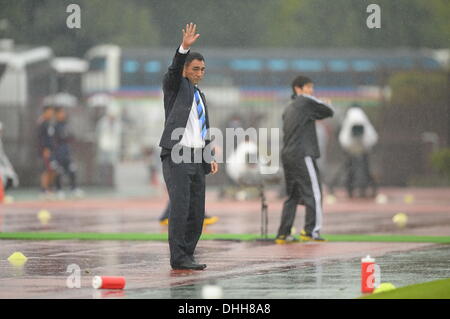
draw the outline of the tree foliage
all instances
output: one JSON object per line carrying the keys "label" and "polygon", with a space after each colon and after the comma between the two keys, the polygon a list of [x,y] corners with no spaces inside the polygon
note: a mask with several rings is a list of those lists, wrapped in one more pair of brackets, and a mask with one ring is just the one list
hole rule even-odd
{"label": "tree foliage", "polygon": [[[112,43],[125,46],[146,46],[159,45],[159,29],[154,23],[151,11],[142,1],[102,0],[56,0],[2,0],[2,9],[0,13],[0,19],[6,17],[9,21],[9,27],[5,35],[12,37],[16,42],[31,45],[48,45],[53,48],[57,55],[75,55],[82,56],[88,48],[100,43]],[[67,17],[71,14],[66,12],[66,7],[73,2],[81,7],[81,29],[69,29],[66,24]]]}
{"label": "tree foliage", "polygon": [[[214,47],[395,47],[401,46],[415,48],[419,47],[446,48],[450,47],[450,0],[376,0],[381,9],[381,29],[369,29],[365,23],[369,15],[365,8],[374,1],[368,0],[231,0],[223,1],[201,0],[126,0],[0,0],[0,20],[8,21],[9,27],[5,30],[0,27],[0,35],[14,38],[18,43],[34,45],[49,45],[60,55],[81,55],[91,46],[101,43],[114,43],[125,46],[162,46],[171,47],[180,39],[181,29],[188,21],[197,23],[201,38],[200,45]],[[79,4],[82,11],[82,29],[68,29],[66,25],[67,14],[65,9],[69,3]]]}

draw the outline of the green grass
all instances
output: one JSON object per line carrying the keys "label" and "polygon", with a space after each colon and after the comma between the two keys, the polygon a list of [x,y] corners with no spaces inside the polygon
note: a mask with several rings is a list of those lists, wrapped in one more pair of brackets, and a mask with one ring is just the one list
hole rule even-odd
{"label": "green grass", "polygon": [[450,277],[449,279],[445,279],[412,285],[399,288],[390,291],[368,295],[360,298],[363,299],[450,299]]}
{"label": "green grass", "polygon": [[[128,241],[132,240],[137,241],[167,241],[167,233],[85,233],[49,232],[5,232],[0,234],[0,239],[21,240],[119,240]],[[450,236],[420,236],[398,235],[377,235],[339,234],[337,235],[325,235],[324,237],[330,242],[388,242],[429,243],[450,244]],[[256,234],[203,234],[200,240],[218,240],[241,241],[254,241],[262,238]],[[269,239],[274,239],[275,235],[268,235]]]}
{"label": "green grass", "polygon": [[348,235],[344,234],[338,234],[336,235],[324,235],[325,238],[331,242],[394,242],[417,243],[429,243],[450,244],[450,236],[424,236],[402,235],[375,235],[353,234]]}
{"label": "green grass", "polygon": [[[0,233],[0,239],[21,240],[108,240],[131,241],[167,241],[168,237],[167,233],[77,233],[55,232],[13,232],[7,233]],[[247,234],[203,234],[201,238],[203,240],[226,240],[249,241],[258,239],[259,235]]]}

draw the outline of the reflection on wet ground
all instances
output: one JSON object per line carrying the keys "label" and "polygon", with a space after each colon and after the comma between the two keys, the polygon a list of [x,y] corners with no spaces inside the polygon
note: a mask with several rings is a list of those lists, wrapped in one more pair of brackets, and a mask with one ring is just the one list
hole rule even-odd
{"label": "reflection on wet ground", "polygon": [[[202,286],[207,285],[216,285],[222,288],[224,298],[276,299],[301,298],[313,299],[317,298],[326,299],[339,298],[337,299],[356,298],[361,296],[360,287],[360,258],[341,261],[317,261],[309,262],[299,266],[279,271],[242,275],[231,278],[212,280],[201,282],[191,285],[174,286],[167,289],[137,290],[128,295],[132,298],[202,298]],[[376,262],[381,267],[381,282],[390,282],[398,287],[450,277],[450,247],[439,247],[434,248],[392,253],[377,258]]]}
{"label": "reflection on wet ground", "polygon": [[[450,247],[431,244],[382,243],[314,243],[286,245],[282,246],[266,243],[258,243],[207,241],[200,242],[196,259],[209,265],[205,271],[172,271],[169,266],[167,242],[125,242],[101,241],[93,242],[71,241],[3,241],[0,253],[0,298],[201,298],[202,286],[209,284],[222,286],[224,298],[354,298],[360,296],[360,258],[368,254],[374,256],[381,268],[381,282],[391,282],[398,287],[421,282],[450,277]],[[91,285],[92,277],[97,276],[125,276],[127,283],[125,291],[94,290]],[[79,268],[81,289],[69,289],[66,282],[74,273],[68,271],[70,264]],[[13,265],[6,260],[10,251],[21,251],[29,258],[24,265]]]}

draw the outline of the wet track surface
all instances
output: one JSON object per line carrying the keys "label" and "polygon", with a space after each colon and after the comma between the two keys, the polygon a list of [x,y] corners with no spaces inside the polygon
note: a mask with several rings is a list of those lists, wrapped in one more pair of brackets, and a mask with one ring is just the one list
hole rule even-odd
{"label": "wet track surface", "polygon": [[[277,270],[244,275],[230,278],[205,281],[190,285],[176,286],[166,289],[145,289],[137,290],[129,297],[138,298],[202,298],[202,286],[207,285],[217,285],[223,288],[223,298],[278,299],[299,298],[313,299],[317,298],[326,299],[337,299],[355,298],[361,296],[360,287],[360,258],[354,258],[349,260],[341,261],[313,260],[300,262],[296,265],[281,267]],[[381,269],[381,281],[393,283],[397,287],[450,277],[450,250],[447,246],[403,252],[389,253],[376,259]]]}
{"label": "wet track surface", "polygon": [[[368,254],[375,256],[382,272],[382,282],[391,282],[398,287],[421,282],[450,277],[450,247],[444,245],[409,243],[304,243],[289,245],[276,245],[271,242],[200,241],[195,258],[200,262],[208,264],[206,271],[178,272],[170,270],[168,259],[168,246],[166,242],[120,241],[36,241],[2,240],[0,252],[0,298],[200,298],[202,285],[216,284],[222,287],[224,298],[354,298],[360,296],[360,258]],[[0,231],[5,232],[21,231],[110,232],[135,232],[156,233],[168,231],[166,227],[159,225],[158,218],[165,206],[165,199],[150,198],[114,199],[91,198],[78,201],[18,201],[12,204],[0,206]],[[450,236],[450,193],[448,189],[431,190],[386,190],[390,202],[382,205],[370,200],[350,200],[338,197],[338,202],[325,204],[324,233],[395,234]],[[219,216],[219,222],[204,228],[204,233],[259,233],[259,201],[234,202],[229,200],[219,201],[209,193],[207,207],[209,214]],[[124,291],[95,290],[90,286],[94,275],[126,277],[127,285]],[[269,233],[276,233],[282,201],[269,195]],[[74,264],[80,267],[81,288],[67,288],[68,266]],[[408,213],[408,226],[399,230],[392,222],[392,216],[399,212]],[[6,259],[15,251],[21,252],[29,258],[24,265],[13,265]],[[47,209],[52,217],[45,226],[36,216],[40,209]],[[295,226],[300,230],[303,220],[303,209],[299,207]],[[403,201],[403,195],[413,192],[415,201],[408,204]]]}

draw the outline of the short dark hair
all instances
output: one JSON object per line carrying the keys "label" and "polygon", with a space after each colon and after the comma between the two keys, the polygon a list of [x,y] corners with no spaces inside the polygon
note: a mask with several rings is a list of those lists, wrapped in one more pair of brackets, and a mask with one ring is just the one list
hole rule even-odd
{"label": "short dark hair", "polygon": [[54,110],[55,108],[54,106],[50,105],[45,105],[42,107],[42,111],[44,112],[50,109]]}
{"label": "short dark hair", "polygon": [[292,83],[292,90],[294,95],[295,93],[295,87],[298,87],[303,88],[306,84],[313,83],[312,79],[309,78],[305,76],[301,76],[301,75],[295,78]]}
{"label": "short dark hair", "polygon": [[190,52],[186,58],[185,62],[185,66],[187,66],[194,60],[205,61],[204,57],[201,54],[197,52]]}

